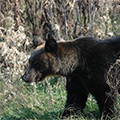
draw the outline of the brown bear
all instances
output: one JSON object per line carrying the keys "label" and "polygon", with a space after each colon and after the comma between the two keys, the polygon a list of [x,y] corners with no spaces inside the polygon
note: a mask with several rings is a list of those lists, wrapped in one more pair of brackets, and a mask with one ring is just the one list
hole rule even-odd
{"label": "brown bear", "polygon": [[53,38],[49,38],[44,44],[39,47],[39,49],[32,54],[29,60],[29,66],[28,68],[22,77],[24,81],[29,83],[42,81],[45,77],[57,75],[66,76],[67,80],[66,86],[67,94],[67,99],[63,116],[70,116],[68,115],[73,114],[78,110],[84,111],[82,110],[86,107],[86,103],[89,93],[93,95],[97,101],[100,111],[101,115],[103,115],[105,119],[106,118],[112,118],[115,116],[116,110],[116,90],[110,88],[114,88],[107,83],[107,73],[111,65],[116,62],[116,59],[119,58],[120,52],[120,36],[114,38],[103,40],[99,40],[95,38],[91,37],[86,37],[78,38],[74,40],[62,42],[58,42]]}

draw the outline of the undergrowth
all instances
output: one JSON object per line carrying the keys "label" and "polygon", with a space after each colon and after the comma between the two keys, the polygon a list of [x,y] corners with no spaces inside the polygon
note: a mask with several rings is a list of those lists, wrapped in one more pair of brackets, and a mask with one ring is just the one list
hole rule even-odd
{"label": "undergrowth", "polygon": [[[3,95],[5,94],[0,94],[0,102],[1,100],[0,107],[0,119],[3,120],[18,120],[16,119],[23,120],[40,120],[44,119],[45,120],[49,119],[50,120],[54,120],[58,119],[59,120],[63,112],[65,104],[66,99],[66,95],[65,84],[64,80],[62,80],[62,78],[58,80],[54,78],[52,78],[49,80],[50,84],[50,88],[48,89],[47,83],[44,81],[40,83],[37,83],[37,85],[29,85],[25,83],[20,79],[18,77],[14,83],[14,89],[17,89],[16,95],[15,95],[9,100],[6,98],[10,96]],[[86,104],[86,107],[83,113],[78,112],[77,117],[78,118],[74,118],[74,119],[83,120],[87,120],[91,119],[94,120],[99,119],[100,114],[97,103],[93,96],[89,95],[88,100]],[[116,119],[120,118],[119,114],[120,114],[119,110],[120,106],[120,101],[118,97],[118,115]],[[0,93],[3,92],[5,91],[2,89],[4,85],[3,82],[0,82]],[[70,118],[65,118],[68,119],[73,119],[73,118],[73,116],[68,117]],[[50,96],[50,92],[52,92],[52,99]],[[12,97],[12,92],[11,95]]]}

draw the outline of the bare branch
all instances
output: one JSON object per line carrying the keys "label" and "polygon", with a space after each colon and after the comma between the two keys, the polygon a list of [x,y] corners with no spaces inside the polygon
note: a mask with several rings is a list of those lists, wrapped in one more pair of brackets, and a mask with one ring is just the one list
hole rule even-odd
{"label": "bare branch", "polygon": [[63,11],[64,17],[65,29],[67,40],[69,40],[68,35],[67,24],[66,17],[65,4],[64,0],[63,1]]}
{"label": "bare branch", "polygon": [[93,31],[94,23],[95,11],[95,1],[93,0],[92,3],[93,3],[92,12],[92,16],[91,29],[91,35],[93,38]]}
{"label": "bare branch", "polygon": [[[77,11],[77,20],[79,21],[80,29],[80,35],[82,35],[82,29],[81,20],[80,13],[81,3],[79,8],[78,3],[78,1],[76,1]],[[81,2],[82,4],[82,1]]]}

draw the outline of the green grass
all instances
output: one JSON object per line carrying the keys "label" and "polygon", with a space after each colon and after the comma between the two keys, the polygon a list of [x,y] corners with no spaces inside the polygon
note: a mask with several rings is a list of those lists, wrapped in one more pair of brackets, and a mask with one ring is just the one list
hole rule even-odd
{"label": "green grass", "polygon": [[[0,120],[43,120],[41,119],[48,120],[46,119],[52,120],[61,119],[59,118],[62,114],[64,109],[66,98],[65,84],[63,80],[59,80],[58,82],[55,78],[51,78],[53,79],[49,80],[50,85],[50,89],[52,93],[52,98],[54,102],[52,104],[50,97],[50,92],[47,85],[45,81],[42,82],[37,84],[37,88],[34,87],[23,82],[22,80],[18,79],[15,82],[14,80],[13,86],[15,90],[16,91],[10,91],[11,95],[13,92],[12,98],[7,100],[6,97],[5,90],[1,89],[0,90]],[[99,119],[99,115],[100,115],[96,100],[90,95],[87,102],[86,109],[85,107],[84,113],[77,113],[81,115],[76,119],[81,120],[87,120],[91,119],[92,120]],[[4,81],[0,82],[0,88],[4,88],[4,86],[3,82]],[[118,105],[120,108],[120,102],[118,98]],[[71,119],[70,120],[73,118],[71,117],[67,119]]]}

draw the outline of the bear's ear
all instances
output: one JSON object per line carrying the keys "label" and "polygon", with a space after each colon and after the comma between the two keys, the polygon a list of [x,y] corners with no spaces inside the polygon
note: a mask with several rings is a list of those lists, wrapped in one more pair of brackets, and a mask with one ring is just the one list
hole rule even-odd
{"label": "bear's ear", "polygon": [[48,52],[50,52],[57,53],[58,51],[58,45],[55,39],[53,38],[48,38],[50,39],[46,40],[45,46],[45,50]]}

